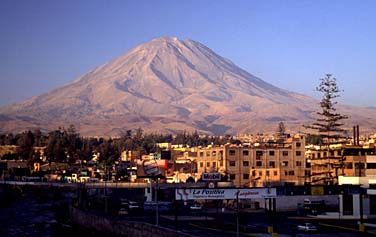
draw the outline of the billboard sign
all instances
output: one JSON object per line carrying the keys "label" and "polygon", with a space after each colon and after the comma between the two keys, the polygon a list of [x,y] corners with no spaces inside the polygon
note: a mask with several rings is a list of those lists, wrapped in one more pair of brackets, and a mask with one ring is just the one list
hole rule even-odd
{"label": "billboard sign", "polygon": [[207,181],[220,181],[221,179],[221,174],[219,173],[202,173],[202,180]]}
{"label": "billboard sign", "polygon": [[231,199],[243,199],[266,198],[273,198],[277,197],[275,188],[265,188],[243,189],[210,189],[201,188],[197,189],[177,189],[175,194],[176,200],[197,200],[201,199],[208,200]]}
{"label": "billboard sign", "polygon": [[146,160],[137,160],[137,176],[143,178],[152,178],[157,176],[164,175],[166,170],[168,166],[168,161],[166,160],[161,160],[150,159]]}

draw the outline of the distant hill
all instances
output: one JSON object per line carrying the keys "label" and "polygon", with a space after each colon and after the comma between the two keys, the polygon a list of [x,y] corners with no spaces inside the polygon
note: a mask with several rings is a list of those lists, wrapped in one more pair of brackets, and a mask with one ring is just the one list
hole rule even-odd
{"label": "distant hill", "polygon": [[[129,52],[91,71],[67,85],[20,103],[0,108],[0,132],[16,132],[36,128],[50,130],[73,123],[83,135],[117,135],[128,129],[142,128],[148,132],[176,133],[184,130],[216,135],[267,132],[274,132],[279,122],[284,122],[288,130],[297,131],[315,118],[315,113],[319,108],[318,101],[307,96],[276,87],[252,75],[214,52],[202,44],[192,40],[181,40],[174,38],[158,38],[134,48]],[[376,109],[341,106],[340,111],[351,116],[347,125],[360,124],[362,129],[375,130]]]}

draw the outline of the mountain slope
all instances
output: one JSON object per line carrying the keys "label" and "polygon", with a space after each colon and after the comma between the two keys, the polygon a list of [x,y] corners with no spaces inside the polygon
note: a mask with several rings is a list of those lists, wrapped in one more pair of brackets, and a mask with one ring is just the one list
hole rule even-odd
{"label": "mountain slope", "polygon": [[175,38],[158,38],[135,48],[129,52],[93,70],[65,86],[15,105],[7,106],[0,109],[0,124],[3,132],[39,127],[50,129],[55,129],[60,126],[76,125],[83,135],[117,135],[121,130],[140,127],[147,131],[164,132],[173,132],[185,130],[197,130],[204,133],[214,134],[274,131],[280,121],[285,122],[292,129],[299,129],[302,123],[312,119],[313,115],[312,111],[317,110],[317,101],[306,96],[278,88],[250,74],[229,61],[221,57],[205,46],[192,40],[179,40]]}

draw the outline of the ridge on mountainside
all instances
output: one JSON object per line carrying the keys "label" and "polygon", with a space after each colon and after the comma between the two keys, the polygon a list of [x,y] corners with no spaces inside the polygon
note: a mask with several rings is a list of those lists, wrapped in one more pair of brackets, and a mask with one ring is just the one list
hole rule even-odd
{"label": "ridge on mountainside", "polygon": [[[82,135],[116,135],[127,129],[134,129],[140,127],[149,132],[175,133],[184,130],[217,135],[226,134],[268,132],[274,132],[279,121],[286,123],[289,129],[298,131],[303,123],[312,120],[318,107],[318,102],[312,98],[276,87],[256,77],[215,53],[211,49],[196,41],[165,37],[156,39],[136,47],[129,52],[93,70],[64,86],[20,103],[0,108],[0,118],[1,132],[20,131],[34,128],[55,129],[60,126],[76,125]],[[369,117],[376,115],[376,110],[361,109]],[[353,111],[353,107],[343,106],[345,113]],[[360,120],[365,119],[359,114],[355,114]]]}

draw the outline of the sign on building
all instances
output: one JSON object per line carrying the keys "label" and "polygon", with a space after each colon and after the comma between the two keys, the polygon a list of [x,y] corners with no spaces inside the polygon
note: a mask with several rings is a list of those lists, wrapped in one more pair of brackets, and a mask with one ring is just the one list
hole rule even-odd
{"label": "sign on building", "polygon": [[202,173],[202,180],[207,181],[220,181],[221,179],[221,174],[219,173]]}
{"label": "sign on building", "polygon": [[324,195],[324,187],[322,186],[311,186],[311,195]]}
{"label": "sign on building", "polygon": [[144,178],[150,178],[158,176],[163,175],[165,174],[165,170],[167,170],[168,166],[168,161],[166,160],[161,160],[150,159],[146,160],[137,160],[137,177]]}
{"label": "sign on building", "polygon": [[208,200],[229,199],[243,199],[266,198],[273,198],[277,197],[275,188],[265,188],[243,189],[208,189],[203,188],[199,189],[176,189],[175,196],[176,200],[193,200],[204,199]]}

